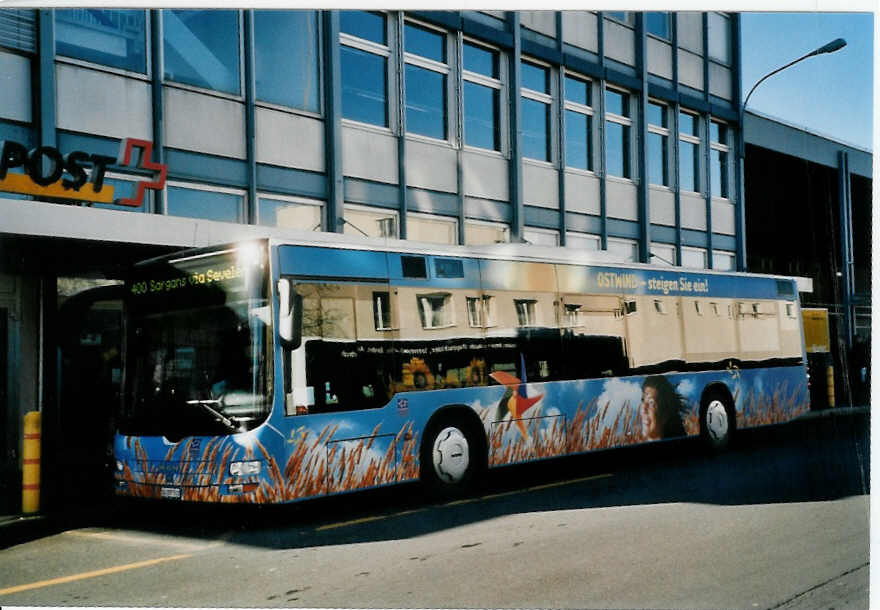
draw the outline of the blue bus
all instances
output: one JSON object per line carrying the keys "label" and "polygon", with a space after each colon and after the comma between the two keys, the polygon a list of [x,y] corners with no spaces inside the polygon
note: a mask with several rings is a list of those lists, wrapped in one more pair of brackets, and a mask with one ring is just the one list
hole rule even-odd
{"label": "blue bus", "polygon": [[699,436],[714,449],[724,448],[738,429],[789,421],[810,410],[806,363],[797,287],[792,278],[616,263],[605,253],[509,244],[478,247],[446,246],[316,235],[292,241],[264,240],[178,253],[136,264],[125,286],[126,331],[123,402],[115,438],[116,490],[118,495],[202,502],[280,503],[417,480],[443,493],[463,490],[490,468],[672,438]]}

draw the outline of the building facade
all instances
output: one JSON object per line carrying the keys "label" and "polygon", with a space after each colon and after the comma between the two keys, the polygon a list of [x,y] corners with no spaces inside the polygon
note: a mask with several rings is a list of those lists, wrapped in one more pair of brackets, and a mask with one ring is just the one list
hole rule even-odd
{"label": "building facade", "polygon": [[[154,142],[156,160],[168,165],[168,186],[135,212],[467,244],[501,240],[619,250],[635,260],[708,268],[736,268],[736,204],[734,150],[739,85],[738,17],[719,13],[452,12],[101,10],[3,10],[6,40],[0,38],[0,59],[7,86],[0,101],[0,133],[27,146],[45,145],[115,155],[121,137],[134,137]],[[110,173],[112,183],[123,189],[124,181]]]}
{"label": "building facade", "polygon": [[[174,248],[302,229],[456,244],[478,244],[507,241],[614,251],[627,260],[697,268],[745,269],[744,217],[736,151],[740,84],[739,16],[719,12],[451,11],[359,11],[0,9],[0,140],[10,144],[0,166],[0,191],[16,174],[52,178],[59,168],[78,165],[91,185],[98,174],[118,197],[107,201],[67,201],[68,192],[0,194],[0,418],[3,422],[0,496],[15,498],[20,471],[21,417],[26,411],[43,411],[47,483],[60,481],[63,457],[77,452],[70,430],[106,419],[83,380],[96,373],[80,370],[89,352],[111,399],[119,373],[111,344],[120,313],[111,300],[78,304],[73,298],[83,286],[120,279],[129,262]],[[152,176],[144,161],[168,168],[163,187],[137,198],[138,183]],[[140,162],[122,163],[116,154],[127,137],[143,144]],[[77,181],[80,172],[66,169],[56,178]],[[119,203],[129,196],[139,205]]]}
{"label": "building facade", "polygon": [[[869,378],[860,371],[866,366],[871,333],[872,152],[757,114],[745,113],[745,226],[749,271],[802,277],[808,281],[800,296],[803,307],[828,309],[831,344],[830,362],[834,365],[837,404],[868,404]],[[814,388],[824,382],[813,379]]]}

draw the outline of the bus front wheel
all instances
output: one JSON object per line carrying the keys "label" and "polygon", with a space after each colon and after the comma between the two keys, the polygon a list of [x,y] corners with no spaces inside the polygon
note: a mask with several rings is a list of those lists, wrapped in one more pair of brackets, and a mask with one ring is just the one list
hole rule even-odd
{"label": "bus front wheel", "polygon": [[700,417],[700,434],[704,442],[709,449],[716,452],[722,451],[729,446],[736,427],[736,415],[731,400],[720,391],[714,390],[707,393],[701,402]]}
{"label": "bus front wheel", "polygon": [[451,417],[432,422],[426,431],[420,453],[420,479],[430,492],[435,495],[447,496],[459,494],[469,489],[481,472],[481,447],[473,428],[462,417]]}

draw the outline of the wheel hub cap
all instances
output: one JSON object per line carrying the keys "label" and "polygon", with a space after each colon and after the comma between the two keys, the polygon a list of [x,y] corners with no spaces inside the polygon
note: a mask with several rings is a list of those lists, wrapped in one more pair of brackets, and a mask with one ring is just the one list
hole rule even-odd
{"label": "wheel hub cap", "polygon": [[707,431],[712,439],[718,441],[722,440],[727,436],[729,427],[727,412],[722,402],[714,399],[708,406],[706,413],[706,417]]}
{"label": "wheel hub cap", "polygon": [[462,480],[467,470],[469,463],[469,449],[467,439],[459,429],[452,427],[443,429],[435,440],[432,453],[434,469],[441,481],[448,483],[456,483]]}

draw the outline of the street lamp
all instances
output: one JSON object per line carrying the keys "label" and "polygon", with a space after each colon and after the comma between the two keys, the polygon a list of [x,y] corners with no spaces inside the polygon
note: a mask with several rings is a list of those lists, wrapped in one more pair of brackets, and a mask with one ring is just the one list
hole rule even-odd
{"label": "street lamp", "polygon": [[759,85],[770,77],[806,59],[817,55],[836,52],[846,46],[846,41],[842,38],[838,38],[766,74],[753,85],[739,109],[738,154],[738,180],[741,206],[737,218],[738,229],[737,266],[739,271],[745,271],[745,205],[744,182],[744,123],[745,109],[752,94]]}
{"label": "street lamp", "polygon": [[836,52],[846,46],[846,41],[842,38],[838,38],[810,52],[767,74],[755,83],[747,95],[741,111],[744,114],[745,109],[752,94],[757,87],[768,78],[789,67],[803,60],[817,55]]}

